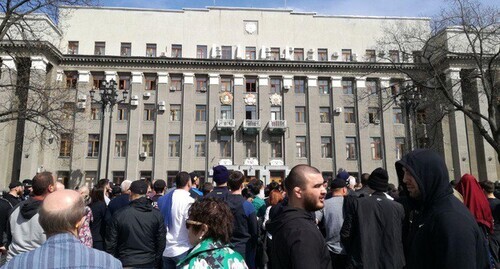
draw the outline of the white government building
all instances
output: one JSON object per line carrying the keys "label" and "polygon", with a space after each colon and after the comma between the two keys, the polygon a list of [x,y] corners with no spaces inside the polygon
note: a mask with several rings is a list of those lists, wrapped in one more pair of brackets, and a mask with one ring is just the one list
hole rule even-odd
{"label": "white government building", "polygon": [[[283,179],[295,164],[309,164],[321,170],[325,177],[334,176],[340,167],[355,175],[367,173],[378,167],[385,167],[389,172],[391,182],[397,183],[394,164],[407,150],[408,139],[403,108],[396,105],[385,106],[393,91],[407,79],[387,61],[380,59],[376,41],[384,35],[383,28],[393,23],[418,24],[424,29],[430,29],[428,18],[347,16],[320,15],[283,9],[209,7],[204,9],[162,10],[127,8],[89,7],[64,7],[57,25],[46,16],[38,16],[37,25],[44,29],[44,47],[27,58],[31,61],[30,83],[58,85],[70,93],[71,97],[61,101],[69,109],[65,121],[72,131],[58,136],[44,136],[50,143],[29,140],[35,126],[27,121],[19,138],[15,121],[0,125],[0,145],[5,157],[0,159],[0,187],[5,187],[13,179],[32,178],[35,173],[43,170],[52,171],[69,187],[91,183],[98,178],[111,178],[115,181],[144,178],[172,180],[179,171],[199,171],[209,178],[213,166],[220,164],[260,178],[266,182]],[[445,122],[442,141],[438,149],[446,159],[451,179],[466,172],[496,181],[500,174],[498,158],[488,144],[469,143],[475,135],[463,116],[455,115],[453,124]],[[104,81],[116,80],[119,91],[128,90],[127,102],[114,106],[111,125],[109,112],[105,114],[103,136],[100,141],[100,104],[91,104],[90,89],[96,89],[95,98],[99,101],[98,86]],[[18,72],[11,55],[2,55],[2,83],[10,83],[16,77],[4,75]],[[411,69],[416,66],[411,59],[403,59],[396,49],[387,52],[394,61],[404,61],[405,68]],[[461,70],[451,68],[443,72],[452,78]],[[99,149],[102,155],[100,175],[97,176]],[[16,150],[15,141],[23,141],[22,149]],[[110,133],[110,151],[107,157],[108,137]],[[108,175],[105,168],[109,158]]]}

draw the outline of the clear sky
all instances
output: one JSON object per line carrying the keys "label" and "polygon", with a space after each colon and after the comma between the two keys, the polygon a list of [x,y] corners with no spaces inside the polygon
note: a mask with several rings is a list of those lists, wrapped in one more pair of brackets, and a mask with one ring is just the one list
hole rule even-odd
{"label": "clear sky", "polygon": [[[100,0],[101,6],[124,7],[131,7],[165,9],[200,8],[211,6],[242,7],[271,8],[287,8],[292,9],[297,12],[314,12],[325,15],[353,15],[376,16],[407,16],[411,17],[420,16],[431,17],[440,11],[440,9],[450,4],[450,0],[248,0],[244,1],[228,0],[127,0]],[[500,6],[500,0],[478,0],[483,4],[498,7]]]}

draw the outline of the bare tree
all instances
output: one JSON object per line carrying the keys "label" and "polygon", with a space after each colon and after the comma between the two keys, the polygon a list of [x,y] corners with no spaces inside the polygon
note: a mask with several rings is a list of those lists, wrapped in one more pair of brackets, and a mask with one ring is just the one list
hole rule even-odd
{"label": "bare tree", "polygon": [[[396,95],[405,95],[408,90],[418,89],[432,109],[433,113],[427,118],[429,124],[434,125],[440,122],[444,117],[450,113],[462,112],[473,124],[475,129],[497,153],[500,161],[500,14],[498,7],[485,6],[474,0],[450,0],[449,5],[438,14],[432,21],[429,28],[424,28],[401,23],[386,26],[384,30],[386,35],[378,41],[381,51],[389,51],[389,54],[382,54],[386,61],[392,62],[393,67],[407,75],[412,82],[414,88],[406,87]],[[444,71],[457,66],[460,71],[459,76],[445,75]],[[407,68],[408,63],[413,63],[415,68]]]}

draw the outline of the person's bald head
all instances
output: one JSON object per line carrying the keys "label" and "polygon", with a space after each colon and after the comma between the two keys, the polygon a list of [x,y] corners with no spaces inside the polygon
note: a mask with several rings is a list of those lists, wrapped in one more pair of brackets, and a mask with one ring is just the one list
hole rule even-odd
{"label": "person's bald head", "polygon": [[306,176],[309,174],[321,174],[321,173],[317,168],[307,165],[303,164],[299,164],[292,168],[292,169],[289,174],[285,180],[285,188],[287,192],[288,193],[292,193],[292,190],[296,187],[304,188],[306,184],[307,178]]}
{"label": "person's bald head", "polygon": [[49,236],[61,233],[70,232],[76,235],[82,219],[86,213],[83,199],[78,192],[71,190],[61,190],[52,193],[47,196],[44,201],[39,212],[39,222],[45,232]]}
{"label": "person's bald head", "polygon": [[65,189],[65,185],[62,183],[58,181],[57,183],[56,181],[56,191],[64,190]]}

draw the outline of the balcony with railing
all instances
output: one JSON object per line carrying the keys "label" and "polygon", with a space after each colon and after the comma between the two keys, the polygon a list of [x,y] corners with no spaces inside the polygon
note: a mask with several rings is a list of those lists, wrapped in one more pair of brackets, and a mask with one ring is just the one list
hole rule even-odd
{"label": "balcony with railing", "polygon": [[235,126],[235,120],[233,119],[218,119],[217,122],[217,131],[220,133],[227,134],[231,134],[234,132]]}
{"label": "balcony with railing", "polygon": [[255,134],[259,132],[260,128],[260,120],[256,119],[245,119],[243,122],[243,132],[246,134]]}
{"label": "balcony with railing", "polygon": [[287,126],[286,120],[270,120],[268,124],[267,128],[270,134],[275,134],[280,135],[284,133],[285,133]]}

